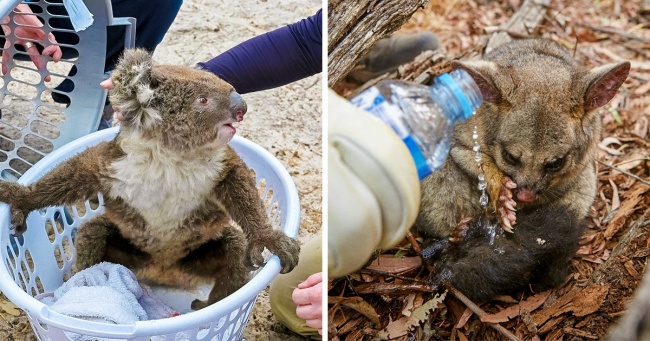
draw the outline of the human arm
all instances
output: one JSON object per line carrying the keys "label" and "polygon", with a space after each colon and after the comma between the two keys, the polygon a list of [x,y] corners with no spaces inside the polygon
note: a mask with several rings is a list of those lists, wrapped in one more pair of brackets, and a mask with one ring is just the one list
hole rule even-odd
{"label": "human arm", "polygon": [[318,73],[322,71],[322,20],[321,9],[314,15],[295,23],[255,37],[240,44],[204,63],[198,63],[199,66],[217,75],[232,85],[240,94],[264,90],[284,85]]}

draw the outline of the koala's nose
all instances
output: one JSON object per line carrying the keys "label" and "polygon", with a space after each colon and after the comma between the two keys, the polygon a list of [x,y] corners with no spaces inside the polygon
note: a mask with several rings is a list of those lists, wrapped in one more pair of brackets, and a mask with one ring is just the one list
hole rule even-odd
{"label": "koala's nose", "polygon": [[230,95],[231,107],[230,105],[232,116],[237,122],[243,121],[243,117],[247,110],[247,106],[243,98],[238,93],[233,91]]}

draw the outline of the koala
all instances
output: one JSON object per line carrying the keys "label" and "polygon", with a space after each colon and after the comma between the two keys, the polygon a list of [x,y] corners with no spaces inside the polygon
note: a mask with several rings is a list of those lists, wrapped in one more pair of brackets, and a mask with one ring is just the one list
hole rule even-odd
{"label": "koala", "polygon": [[[120,132],[113,140],[93,146],[67,160],[37,181],[25,186],[8,182],[0,182],[0,200],[11,205],[12,223],[18,234],[26,229],[25,218],[30,211],[48,206],[70,204],[94,197],[101,191],[104,199],[105,213],[82,224],[76,233],[74,243],[76,250],[74,269],[78,271],[103,261],[118,263],[130,268],[140,280],[164,285],[185,287],[214,282],[207,301],[193,300],[191,309],[201,309],[229,295],[247,282],[250,270],[263,264],[262,251],[267,248],[281,259],[282,273],[290,272],[298,263],[299,243],[271,227],[253,177],[246,165],[228,144],[236,132],[233,123],[242,121],[247,109],[246,103],[232,86],[209,72],[184,66],[154,65],[150,54],[141,48],[124,52],[112,75],[114,86],[109,95],[112,105],[120,109],[123,119]],[[241,229],[231,226],[230,221],[235,222]]]}

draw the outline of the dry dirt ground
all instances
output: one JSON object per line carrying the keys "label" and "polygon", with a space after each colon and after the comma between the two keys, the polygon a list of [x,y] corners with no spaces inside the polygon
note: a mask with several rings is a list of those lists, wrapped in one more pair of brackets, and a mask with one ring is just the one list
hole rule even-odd
{"label": "dry dirt ground", "polygon": [[[301,202],[301,224],[299,238],[303,242],[320,232],[322,217],[321,213],[322,189],[321,185],[322,159],[321,128],[322,79],[319,74],[300,81],[275,89],[244,95],[249,109],[244,121],[237,126],[238,133],[270,151],[288,170],[296,184]],[[174,23],[154,55],[154,60],[160,63],[190,65],[210,58],[245,40],[314,14],[321,6],[320,0],[299,0],[259,1],[251,0],[236,2],[221,0],[185,0]],[[243,336],[248,340],[302,340],[275,320],[270,310],[266,290],[259,297]],[[35,339],[25,316],[3,297],[0,301],[0,340],[31,340]]]}

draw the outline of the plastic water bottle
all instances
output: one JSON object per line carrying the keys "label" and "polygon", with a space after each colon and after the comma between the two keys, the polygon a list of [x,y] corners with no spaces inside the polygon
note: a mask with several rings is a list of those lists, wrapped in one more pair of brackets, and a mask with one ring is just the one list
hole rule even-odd
{"label": "plastic water bottle", "polygon": [[424,178],[442,166],[449,152],[455,122],[467,120],[482,102],[482,97],[478,86],[467,72],[459,68],[449,73],[442,74],[434,79],[433,85],[426,86],[398,80],[385,80],[355,96],[350,101],[356,106],[369,112],[389,124],[405,143],[409,150],[415,162],[420,180]]}

